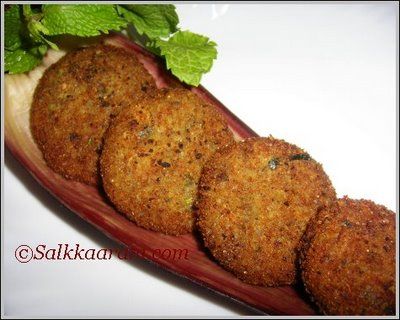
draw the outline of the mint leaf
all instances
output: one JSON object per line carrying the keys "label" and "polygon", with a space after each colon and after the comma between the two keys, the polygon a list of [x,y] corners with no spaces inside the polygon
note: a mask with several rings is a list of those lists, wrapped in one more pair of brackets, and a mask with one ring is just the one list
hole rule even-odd
{"label": "mint leaf", "polygon": [[7,71],[11,74],[23,73],[31,70],[35,67],[40,63],[42,59],[42,54],[40,53],[44,50],[37,47],[35,47],[29,50],[19,49],[14,50],[16,51],[5,50],[5,59],[4,57],[5,65],[5,71]]}
{"label": "mint leaf", "polygon": [[179,19],[174,5],[162,5],[140,4],[135,5],[125,5],[117,6],[118,12],[130,23],[132,23],[140,35],[146,34],[150,39],[167,37],[171,34],[177,31],[177,26],[179,22]]}
{"label": "mint leaf", "polygon": [[119,16],[114,5],[99,5],[95,4],[67,5],[47,4],[49,5],[43,5],[43,13],[44,15],[41,22],[45,28],[47,28],[49,35],[69,34],[79,36],[94,36],[109,32],[109,30],[119,30],[127,25],[126,21]]}
{"label": "mint leaf", "polygon": [[46,44],[50,46],[52,48],[58,50],[58,46],[54,43],[48,40],[44,35],[48,35],[49,33],[48,29],[41,24],[41,22],[32,19],[28,22],[27,27],[29,31],[29,35],[33,43],[41,45],[42,44]]}
{"label": "mint leaf", "polygon": [[5,49],[10,50],[15,50],[20,47],[21,47],[22,43],[22,38],[21,33],[24,25],[23,22],[20,7],[17,5],[12,5],[9,9],[5,11],[4,16],[5,21],[4,28],[4,34],[5,38],[4,41]]}
{"label": "mint leaf", "polygon": [[207,37],[196,34],[189,31],[178,31],[167,41],[163,40],[159,40],[156,42],[161,51],[161,55],[165,56],[166,60],[167,68],[171,70],[173,74],[186,83],[191,85],[198,86],[200,82],[202,75],[210,70],[214,60],[217,56],[216,43],[211,41]]}
{"label": "mint leaf", "polygon": [[52,48],[58,50],[58,46],[54,43],[48,40],[44,35],[48,35],[49,33],[48,29],[43,25],[40,21],[43,15],[40,11],[38,12],[32,10],[31,5],[23,5],[23,13],[25,20],[27,24],[26,26],[28,33],[28,35],[32,43],[29,45],[42,45],[47,44]]}
{"label": "mint leaf", "polygon": [[5,71],[7,71],[11,74],[27,72],[37,66],[41,61],[48,48],[46,41],[42,40],[41,28],[36,28],[35,23],[40,24],[36,19],[41,19],[36,13],[32,11],[30,5],[24,5],[23,7],[16,5],[12,5],[5,13]]}

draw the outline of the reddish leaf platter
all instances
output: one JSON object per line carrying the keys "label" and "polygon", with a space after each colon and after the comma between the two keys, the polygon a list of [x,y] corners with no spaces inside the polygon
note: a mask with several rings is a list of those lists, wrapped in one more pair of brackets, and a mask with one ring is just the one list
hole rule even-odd
{"label": "reddish leaf platter", "polygon": [[[29,126],[29,111],[31,99],[35,86],[46,67],[55,62],[63,53],[52,51],[46,57],[43,64],[28,74],[16,75],[7,75],[5,81],[5,144],[12,153],[41,185],[65,206],[85,220],[100,230],[107,236],[137,252],[141,257],[177,275],[188,279],[201,286],[205,287],[245,305],[267,314],[296,315],[309,315],[314,314],[314,310],[310,307],[302,293],[289,286],[272,288],[248,285],[242,282],[223,269],[207,254],[198,238],[191,234],[177,237],[169,236],[139,228],[116,211],[97,188],[76,182],[66,180],[48,168],[32,138]],[[107,43],[124,47],[136,55],[155,79],[159,88],[165,85],[171,77],[157,58],[123,36],[119,35],[113,35],[105,39]],[[239,119],[203,87],[191,88],[200,97],[214,106],[225,116],[231,129],[238,139],[254,136],[258,135]],[[160,248],[179,249],[187,249],[187,259],[160,259],[153,251]]]}

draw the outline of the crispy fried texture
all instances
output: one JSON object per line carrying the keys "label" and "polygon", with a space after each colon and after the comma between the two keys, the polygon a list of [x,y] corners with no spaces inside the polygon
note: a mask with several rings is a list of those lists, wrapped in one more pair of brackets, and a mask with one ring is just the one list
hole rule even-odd
{"label": "crispy fried texture", "polygon": [[218,147],[233,141],[233,136],[222,116],[211,106],[189,91],[184,89],[164,90],[155,98],[151,98],[123,110],[115,120],[107,132],[100,164],[104,188],[110,199],[121,212],[142,227],[167,234],[177,235],[191,232],[194,224],[193,203],[196,198],[198,182],[203,164]]}
{"label": "crispy fried texture", "polygon": [[305,287],[321,311],[326,314],[337,315],[395,315],[395,217],[393,212],[384,207],[367,200],[353,200],[346,197],[338,201],[338,206],[321,212],[317,217],[310,222],[300,247],[300,266]]}
{"label": "crispy fried texture", "polygon": [[97,45],[71,52],[47,69],[40,81],[36,89],[33,100],[30,120],[32,133],[47,163],[53,170],[67,178],[94,185],[99,181],[98,166],[99,153],[102,147],[102,138],[109,125],[110,118],[116,115],[126,105],[135,103],[156,89],[154,81],[134,55],[121,48],[103,45]]}
{"label": "crispy fried texture", "polygon": [[301,149],[284,141],[270,138],[253,138],[219,149],[204,167],[199,186],[198,215],[198,225],[204,239],[205,244],[210,250],[212,254],[223,266],[245,282],[252,284],[274,286],[292,284],[295,280],[296,270],[295,266],[296,248],[310,218],[323,208],[330,205],[336,198],[335,192],[328,177],[324,172],[321,165],[312,159]]}

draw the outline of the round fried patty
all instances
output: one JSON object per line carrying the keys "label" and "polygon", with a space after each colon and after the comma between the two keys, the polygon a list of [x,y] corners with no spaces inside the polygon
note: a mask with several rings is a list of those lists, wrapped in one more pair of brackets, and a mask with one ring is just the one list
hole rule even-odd
{"label": "round fried patty", "polygon": [[353,200],[346,197],[338,201],[338,206],[321,212],[309,223],[300,248],[300,266],[305,287],[323,313],[334,315],[390,315],[395,313],[395,217],[393,212],[384,207],[367,200]]}
{"label": "round fried patty", "polygon": [[155,89],[155,84],[152,78],[134,55],[121,48],[103,45],[96,45],[68,53],[56,63],[46,70],[37,87],[34,96],[31,111],[31,131],[47,163],[53,170],[67,178],[76,180],[90,184],[96,184],[98,180],[98,161],[104,133],[109,126],[110,118],[116,115],[124,106],[135,103]]}
{"label": "round fried patty", "polygon": [[251,284],[274,286],[294,283],[295,279],[296,248],[306,227],[308,220],[324,207],[330,205],[336,199],[335,192],[328,177],[324,172],[321,165],[315,161],[304,151],[294,145],[270,137],[268,138],[253,138],[237,143],[231,144],[215,153],[204,167],[199,186],[198,213],[198,225],[206,246],[223,267],[229,270],[242,280]]}
{"label": "round fried patty", "polygon": [[211,106],[189,91],[184,89],[164,90],[156,97],[144,100],[136,105],[126,108],[115,118],[106,135],[100,165],[105,190],[110,199],[121,212],[140,226],[152,230],[175,235],[191,232],[194,224],[193,204],[197,194],[197,186],[203,164],[217,148],[233,141],[233,136],[222,116]]}

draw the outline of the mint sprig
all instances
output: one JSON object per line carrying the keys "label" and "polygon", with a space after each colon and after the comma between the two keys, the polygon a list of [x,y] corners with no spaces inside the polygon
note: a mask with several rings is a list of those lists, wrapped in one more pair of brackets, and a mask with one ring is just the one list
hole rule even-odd
{"label": "mint sprig", "polygon": [[199,84],[201,79],[202,74],[209,72],[212,66],[213,61],[217,56],[216,43],[211,41],[207,37],[195,34],[189,31],[177,31],[168,41],[160,40],[156,42],[161,51],[161,55],[165,56],[168,69],[172,70],[180,80],[190,84]]}
{"label": "mint sprig", "polygon": [[119,15],[114,5],[96,5],[98,4],[88,5],[81,4],[75,5],[65,5],[49,4],[42,7],[43,15],[41,22],[47,29],[50,35],[56,35],[69,34],[84,37],[100,35],[102,33],[108,33],[110,29],[118,31],[127,26],[127,21],[121,17]]}
{"label": "mint sprig", "polygon": [[200,83],[202,75],[210,70],[217,55],[216,44],[206,37],[187,31],[179,31],[179,19],[174,5],[126,4],[119,5],[85,4],[76,5],[72,4],[59,5],[55,4],[47,4],[33,6],[29,5],[11,5],[5,13],[5,71],[11,73],[22,73],[31,70],[39,64],[48,48],[59,49],[53,36],[68,35],[83,37],[89,37],[125,29],[133,26],[136,36],[134,40],[155,53],[165,58],[167,67],[177,77],[188,84],[196,86]]}
{"label": "mint sprig", "polygon": [[30,5],[23,5],[23,13],[26,24],[27,29],[29,32],[28,34],[31,40],[34,44],[41,45],[47,44],[50,47],[58,51],[58,46],[46,38],[45,35],[49,35],[49,30],[43,25],[41,21],[43,14],[39,12],[34,12]]}
{"label": "mint sprig", "polygon": [[30,6],[26,7],[15,5],[5,12],[5,55],[4,59],[5,65],[5,71],[11,74],[18,73],[23,73],[31,70],[35,67],[40,64],[43,56],[46,52],[49,44],[44,41],[41,37],[40,31],[36,31],[36,26],[31,18],[36,14],[31,10]]}

